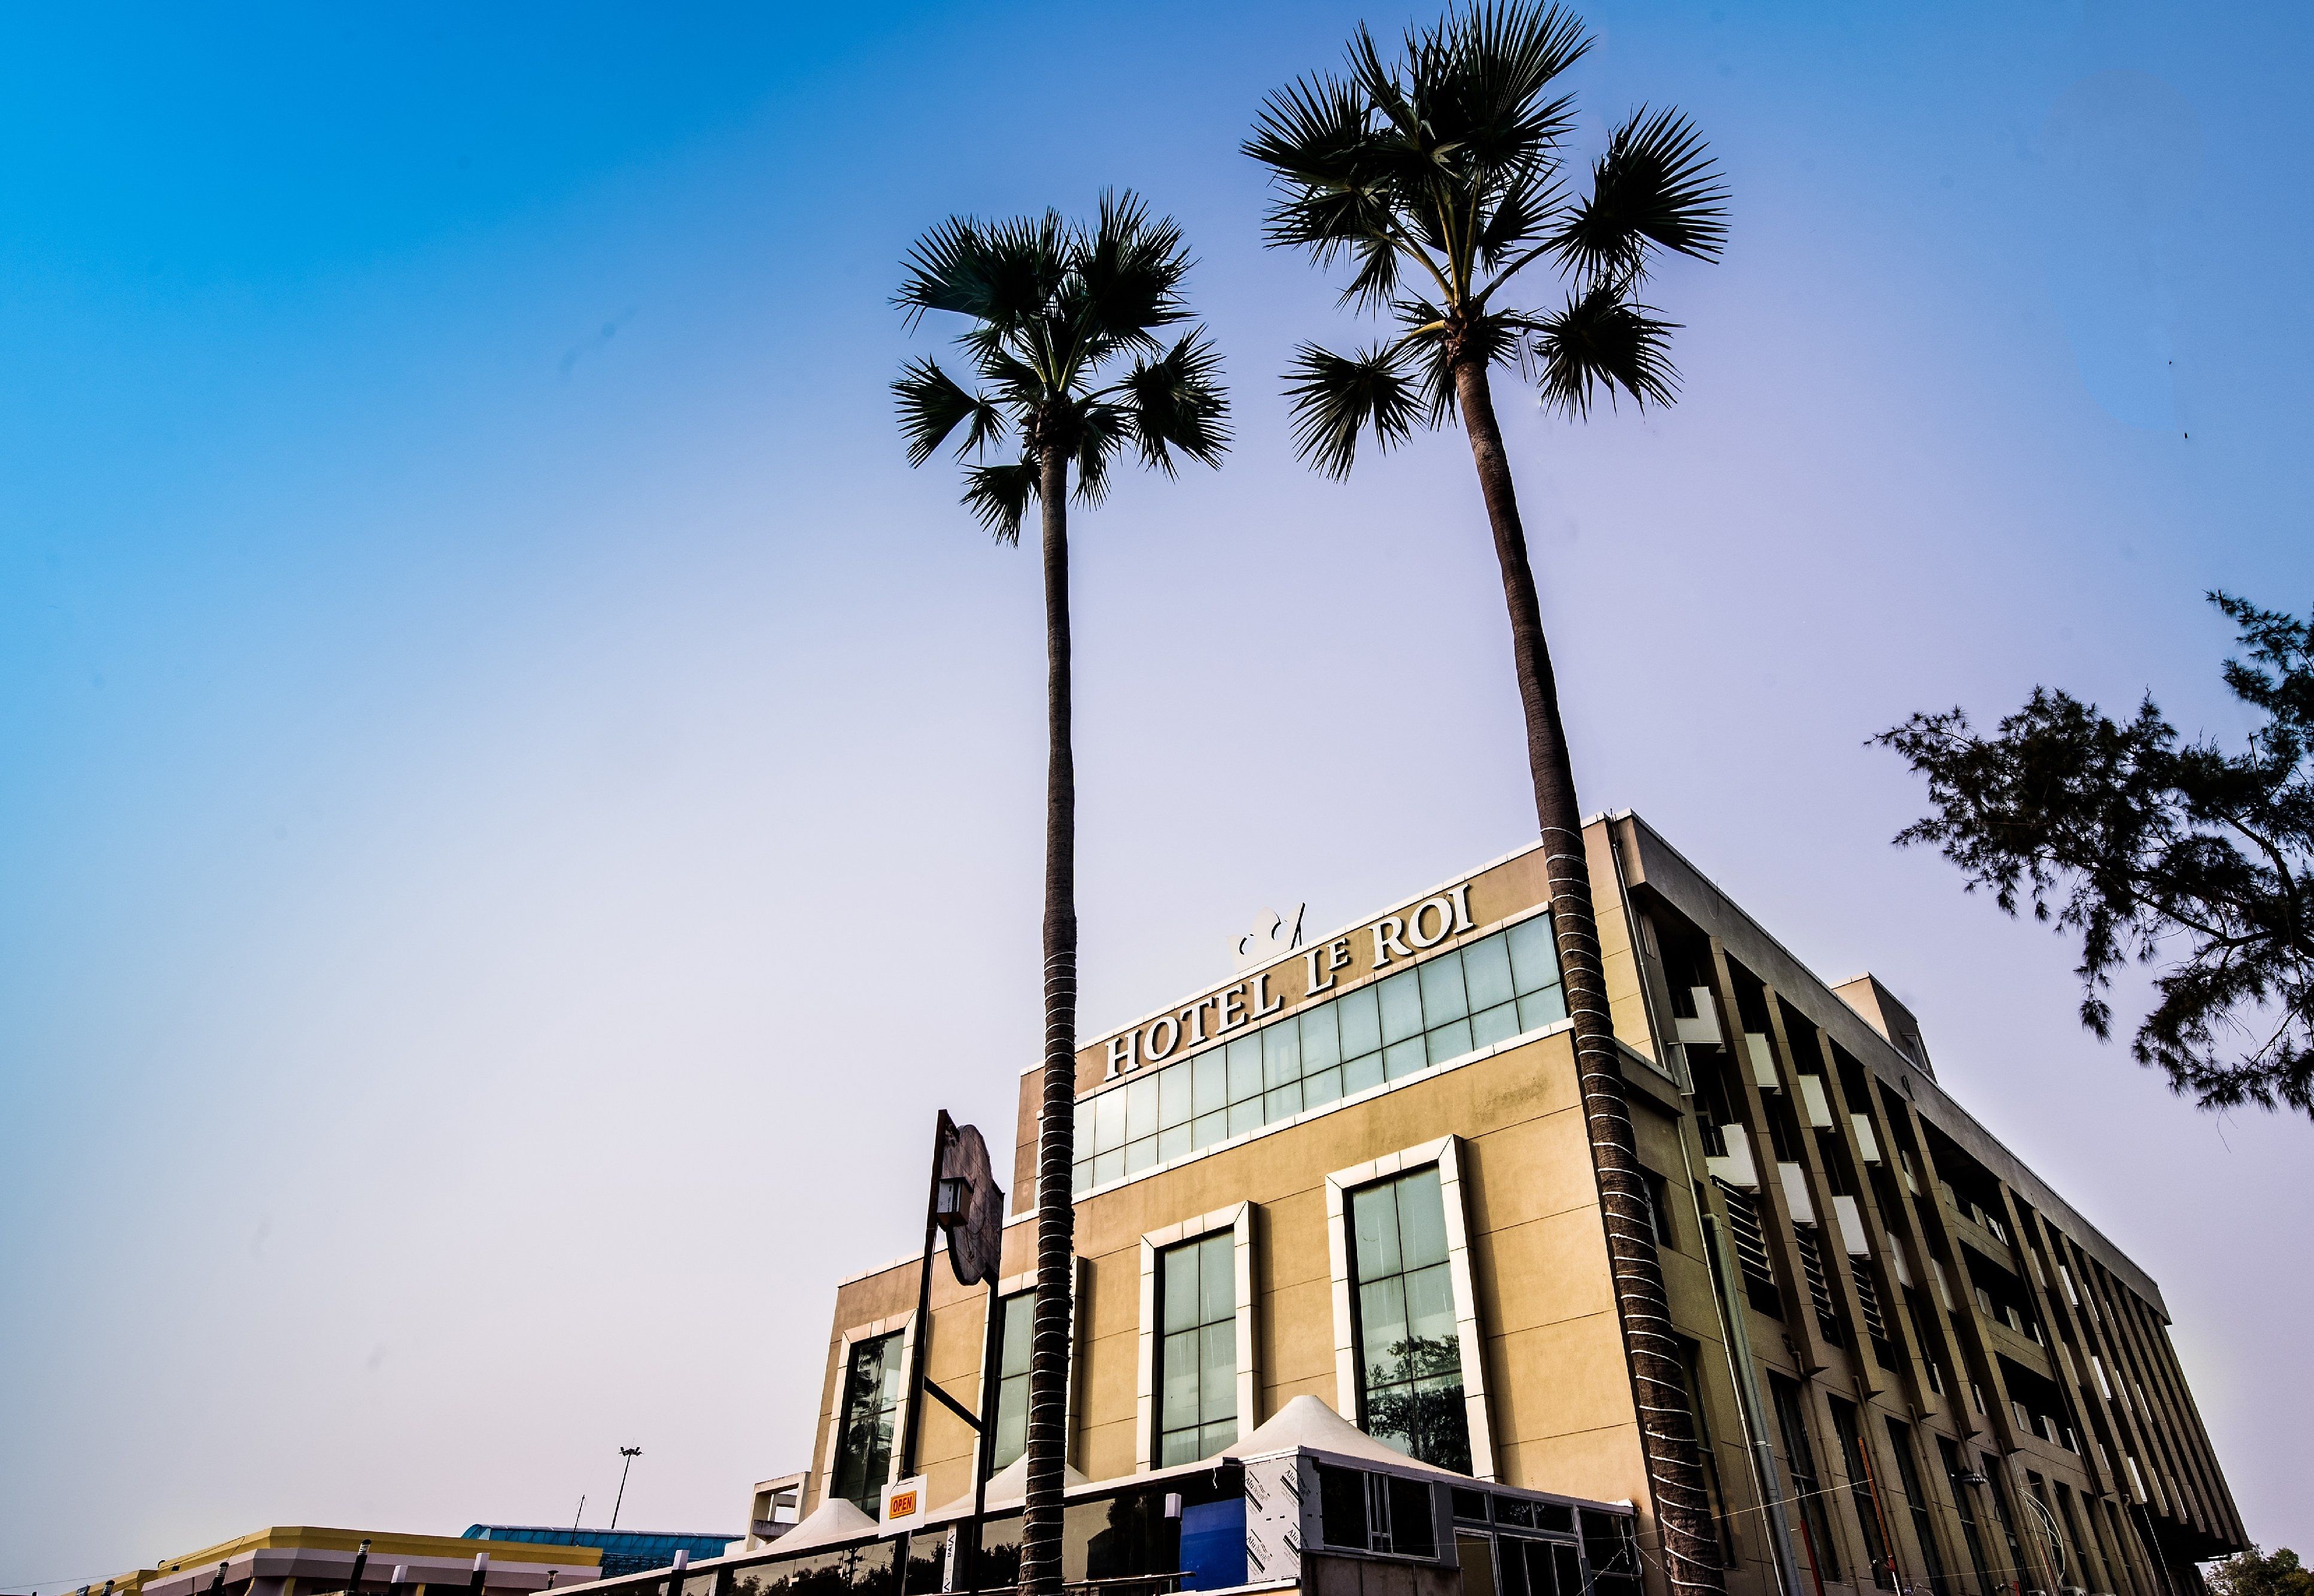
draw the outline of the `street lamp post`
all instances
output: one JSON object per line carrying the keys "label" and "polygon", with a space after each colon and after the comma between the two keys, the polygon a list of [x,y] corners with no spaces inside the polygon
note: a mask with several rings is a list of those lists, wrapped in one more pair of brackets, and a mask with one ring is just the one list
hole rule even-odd
{"label": "street lamp post", "polygon": [[621,1481],[617,1496],[614,1500],[614,1509],[609,1528],[615,1530],[620,1506],[623,1503],[623,1490],[632,1460],[642,1452],[639,1446],[619,1448],[620,1454],[625,1460],[623,1466]]}

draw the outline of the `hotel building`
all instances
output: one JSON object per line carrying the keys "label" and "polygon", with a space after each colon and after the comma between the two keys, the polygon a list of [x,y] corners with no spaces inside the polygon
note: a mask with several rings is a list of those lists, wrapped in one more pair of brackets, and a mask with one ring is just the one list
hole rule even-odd
{"label": "hotel building", "polygon": [[[1078,1054],[1075,1327],[1068,1429],[1067,1578],[1195,1590],[1306,1588],[1327,1596],[1668,1596],[1537,851],[1531,846],[1094,1039]],[[2159,1285],[1943,1090],[1912,1016],[1870,974],[1828,986],[1640,819],[1626,813],[1592,821],[1585,834],[1615,1030],[1727,1590],[1744,1596],[2032,1592],[2195,1596],[2197,1562],[2241,1548],[2245,1534],[2170,1341]],[[691,1570],[674,1596],[765,1596],[799,1584],[891,1596],[1011,1583],[1025,1422],[1038,1079],[1023,1074],[1002,1282],[967,1291],[940,1266],[921,1318],[914,1257],[839,1285],[802,1522],[776,1543]],[[908,1386],[920,1343],[927,1378],[969,1411],[995,1381],[989,1548],[976,1581],[958,1574],[945,1535],[972,1499],[976,1433],[941,1401],[923,1400],[908,1459]]]}

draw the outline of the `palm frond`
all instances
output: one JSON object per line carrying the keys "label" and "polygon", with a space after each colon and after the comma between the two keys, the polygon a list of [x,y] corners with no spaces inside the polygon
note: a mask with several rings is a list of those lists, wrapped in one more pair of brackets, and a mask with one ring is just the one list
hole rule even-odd
{"label": "palm frond", "polygon": [[1351,250],[1360,265],[1338,299],[1341,305],[1369,312],[1391,303],[1397,297],[1401,277],[1400,250],[1387,239],[1365,239]]}
{"label": "palm frond", "polygon": [[1480,197],[1480,219],[1475,241],[1475,263],[1483,269],[1494,272],[1521,251],[1547,236],[1564,203],[1551,164],[1539,163],[1504,175]]}
{"label": "palm frond", "polygon": [[1108,402],[1094,401],[1082,406],[1076,418],[1076,444],[1073,458],[1078,478],[1073,495],[1080,504],[1091,508],[1104,501],[1109,489],[1109,469],[1127,440],[1129,423],[1119,407]]}
{"label": "palm frond", "polygon": [[1534,319],[1529,352],[1536,366],[1536,383],[1544,403],[1574,419],[1582,419],[1603,392],[1612,405],[1618,391],[1629,393],[1642,409],[1648,402],[1669,404],[1676,397],[1677,375],[1669,357],[1669,334],[1676,325],[1655,317],[1650,307],[1633,301],[1620,285],[1598,285],[1572,294],[1563,312]]}
{"label": "palm frond", "polygon": [[1727,239],[1726,186],[1703,139],[1686,118],[1670,108],[1651,113],[1644,106],[1616,131],[1594,166],[1591,194],[1577,204],[1552,243],[1569,269],[1592,283],[1630,278],[1644,270],[1650,244],[1707,260],[1718,258]]}
{"label": "palm frond", "polygon": [[927,310],[942,310],[967,316],[1001,330],[1019,329],[1047,308],[1067,271],[1072,232],[1055,212],[987,225],[973,218],[952,217],[926,233],[910,250],[902,288],[896,297],[912,328]]}
{"label": "palm frond", "polygon": [[1328,186],[1356,181],[1360,155],[1368,138],[1366,103],[1353,83],[1326,75],[1298,80],[1267,97],[1257,115],[1254,132],[1240,147],[1244,154],[1271,168],[1280,178],[1297,183]]}
{"label": "palm frond", "polygon": [[1015,463],[994,465],[979,464],[967,467],[961,502],[1001,543],[1017,544],[1028,506],[1040,497],[1039,464],[1032,454]]}
{"label": "palm frond", "polygon": [[1353,466],[1360,433],[1371,430],[1384,451],[1406,440],[1422,412],[1415,378],[1409,372],[1404,345],[1378,345],[1354,356],[1339,356],[1315,344],[1300,345],[1287,373],[1285,393],[1291,408],[1294,443],[1297,455],[1323,473],[1340,480]]}
{"label": "palm frond", "polygon": [[1580,20],[1554,4],[1534,4],[1515,0],[1509,4],[1481,3],[1452,13],[1441,25],[1436,80],[1425,93],[1425,105],[1441,138],[1451,138],[1463,150],[1475,173],[1527,167],[1545,157],[1574,125],[1571,95],[1549,96],[1550,85],[1592,48]]}
{"label": "palm frond", "polygon": [[1104,192],[1100,200],[1099,223],[1081,246],[1062,309],[1071,320],[1080,351],[1097,349],[1103,355],[1159,348],[1153,330],[1183,320],[1189,314],[1179,290],[1190,265],[1179,225],[1170,217],[1151,220],[1145,203],[1129,190]]}
{"label": "palm frond", "polygon": [[997,407],[961,387],[931,359],[921,359],[904,366],[901,376],[891,384],[897,404],[908,464],[920,467],[960,425],[972,424],[958,453],[969,454],[1003,436],[1005,420]]}
{"label": "palm frond", "polygon": [[1226,395],[1219,382],[1221,361],[1218,350],[1200,328],[1187,334],[1160,359],[1138,363],[1122,383],[1126,398],[1122,409],[1128,431],[1144,463],[1171,476],[1176,474],[1174,450],[1208,466],[1218,466],[1231,442]]}

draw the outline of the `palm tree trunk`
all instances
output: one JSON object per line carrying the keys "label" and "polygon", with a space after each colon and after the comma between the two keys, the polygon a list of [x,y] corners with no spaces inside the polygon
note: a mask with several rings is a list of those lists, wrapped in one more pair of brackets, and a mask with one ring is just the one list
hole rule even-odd
{"label": "palm tree trunk", "polygon": [[1647,1217],[1647,1201],[1605,992],[1577,795],[1533,576],[1484,364],[1468,359],[1456,365],[1457,394],[1495,540],[1509,616],[1557,946],[1574,1034],[1578,1078],[1650,1489],[1671,1584],[1675,1592],[1725,1590],[1690,1408],[1681,1349],[1674,1336],[1661,1268]]}
{"label": "palm tree trunk", "polygon": [[1068,455],[1049,444],[1042,450],[1040,499],[1048,663],[1048,766],[1043,939],[1045,1027],[1036,1200],[1036,1294],[1033,1311],[1020,1589],[1029,1596],[1057,1596],[1061,1587],[1062,1517],[1067,1424],[1066,1389],[1073,1313],[1073,1177],[1076,1031],[1077,947],[1073,863],[1075,793],[1072,739],[1071,651],[1066,510]]}

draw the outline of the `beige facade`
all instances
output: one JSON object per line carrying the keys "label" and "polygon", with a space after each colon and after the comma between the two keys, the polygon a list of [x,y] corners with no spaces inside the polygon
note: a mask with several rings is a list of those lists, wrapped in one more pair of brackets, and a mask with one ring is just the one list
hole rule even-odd
{"label": "beige facade", "polygon": [[[1731,1591],[2064,1590],[2161,1596],[2196,1588],[2192,1563],[2239,1548],[2244,1533],[2170,1344],[2159,1287],[1942,1091],[1912,1017],[1877,979],[1822,983],[1635,816],[1594,820],[1586,831],[1604,962],[1641,1156],[1654,1178],[1659,1250],[1676,1326],[1686,1338]],[[1647,1588],[1664,1596],[1631,1389],[1566,1021],[1550,1018],[1547,992],[1478,1013],[1481,945],[1544,915],[1540,854],[1527,849],[1091,1042],[1079,1053],[1078,1298],[1068,1460],[1094,1483],[1153,1468],[1155,1262],[1167,1249],[1226,1232],[1234,1290],[1212,1323],[1241,1433],[1305,1394],[1364,1424],[1347,1203],[1379,1180],[1435,1169],[1471,1476],[1521,1489],[1635,1503]],[[917,1325],[914,1261],[852,1278],[838,1289],[807,1511],[835,1480],[852,1348],[878,1335],[922,1336],[927,1376],[969,1406],[978,1400],[989,1297],[934,1271],[928,1326]],[[1187,1102],[1193,1063],[1238,1043],[1468,948],[1448,1000],[1471,1009],[1393,1046],[1386,1078],[1368,1080],[1316,1046],[1270,1047],[1268,1089],[1250,1097],[1214,1063],[1226,1106]],[[970,1492],[974,1433],[937,1402],[923,1402],[916,1467],[934,1503]],[[1029,1269],[1036,1097],[1034,1072],[1023,1075],[1004,1274]]]}

